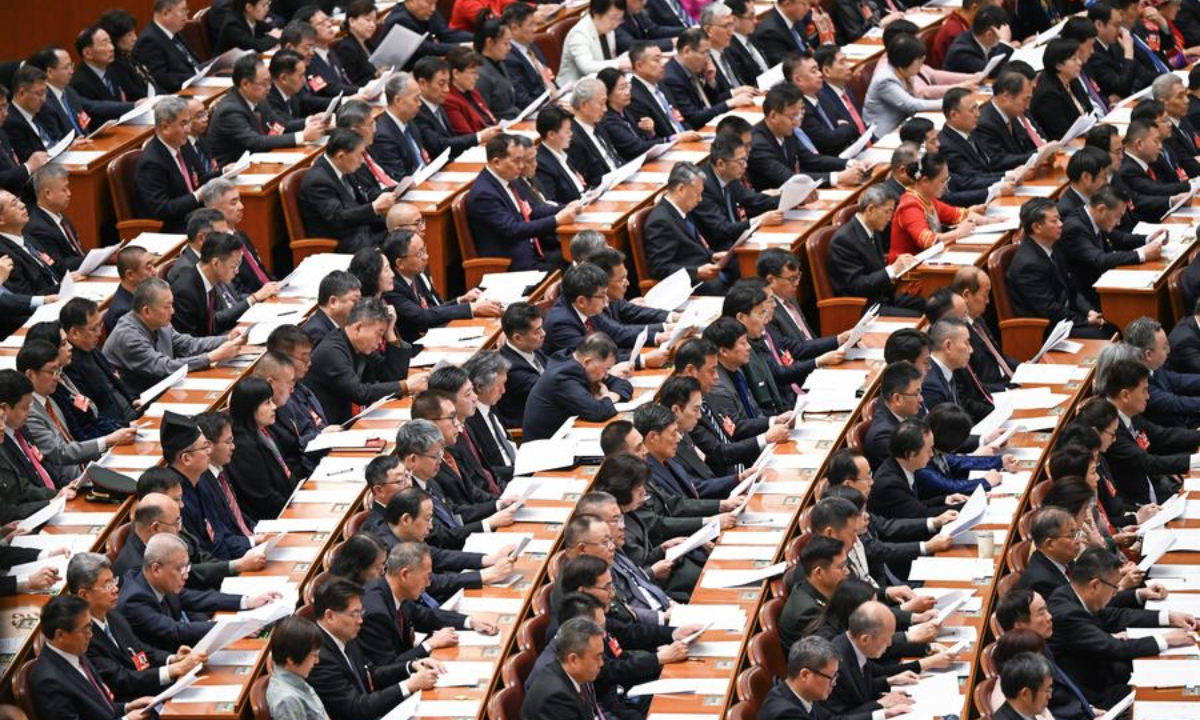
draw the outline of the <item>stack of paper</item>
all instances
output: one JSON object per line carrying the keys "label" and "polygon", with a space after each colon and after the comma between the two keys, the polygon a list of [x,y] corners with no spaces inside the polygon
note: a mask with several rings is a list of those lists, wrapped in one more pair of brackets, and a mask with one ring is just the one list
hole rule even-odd
{"label": "stack of paper", "polygon": [[670,622],[671,627],[681,627],[712,624],[710,629],[741,632],[745,630],[748,620],[745,610],[737,605],[676,605],[671,613]]}
{"label": "stack of paper", "polygon": [[913,562],[909,576],[909,580],[930,581],[951,581],[960,582],[964,580],[973,580],[991,577],[995,570],[995,563],[989,559],[948,557],[927,557],[919,557]]}
{"label": "stack of paper", "polygon": [[1200,677],[1200,660],[1178,660],[1134,659],[1133,664],[1133,670],[1130,684],[1136,687],[1147,688],[1162,688],[1181,687],[1195,683],[1195,678]]}

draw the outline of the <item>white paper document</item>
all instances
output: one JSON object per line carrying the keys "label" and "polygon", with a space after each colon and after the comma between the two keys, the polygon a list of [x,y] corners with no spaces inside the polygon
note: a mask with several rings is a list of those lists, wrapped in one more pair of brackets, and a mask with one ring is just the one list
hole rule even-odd
{"label": "white paper document", "polygon": [[918,557],[913,562],[909,577],[910,580],[931,581],[961,581],[965,579],[978,579],[991,577],[996,569],[993,561],[989,559],[949,557]]}
{"label": "white paper document", "polygon": [[65,511],[66,499],[61,497],[56,497],[46,506],[23,519],[17,525],[17,530],[31,533],[43,524],[51,520]]}
{"label": "white paper document", "polygon": [[532,473],[569,467],[575,465],[575,456],[573,444],[559,442],[549,439],[523,442],[518,449],[514,469],[514,475],[528,475]]}
{"label": "white paper document", "polygon": [[683,694],[724,695],[729,687],[729,678],[665,678],[632,687],[627,692],[627,697],[631,698],[664,694]]}
{"label": "white paper document", "polygon": [[756,585],[763,581],[783,574],[787,569],[787,562],[782,562],[765,568],[745,569],[705,569],[701,579],[701,587],[712,589],[724,589]]}
{"label": "white paper document", "polygon": [[184,365],[174,372],[142,393],[138,398],[142,406],[148,406],[160,395],[185,378],[188,372],[188,367]]}
{"label": "white paper document", "polygon": [[973,528],[983,520],[988,508],[988,498],[983,486],[979,484],[960,510],[956,519],[943,527],[940,533],[953,537]]}
{"label": "white paper document", "polygon": [[745,610],[737,605],[676,605],[671,613],[670,623],[671,627],[683,627],[687,626],[712,624],[710,629],[735,631],[740,632],[746,629],[748,619]]}

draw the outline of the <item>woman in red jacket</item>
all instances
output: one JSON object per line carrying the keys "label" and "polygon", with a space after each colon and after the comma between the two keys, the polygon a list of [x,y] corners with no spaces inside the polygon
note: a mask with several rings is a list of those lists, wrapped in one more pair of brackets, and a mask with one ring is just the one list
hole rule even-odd
{"label": "woman in red jacket", "polygon": [[458,135],[476,133],[497,124],[497,120],[482,97],[475,89],[480,67],[483,61],[482,57],[470,48],[459,46],[446,55],[446,60],[450,67],[450,89],[445,99],[443,107],[449,118],[452,131]]}
{"label": "woman in red jacket", "polygon": [[949,205],[938,199],[944,194],[949,177],[945,159],[933,152],[907,165],[906,171],[913,182],[901,197],[893,217],[889,255],[889,262],[893,262],[902,255],[915,255],[940,241],[948,245],[974,232],[976,225],[988,222],[982,216],[986,206],[980,205],[965,209]]}

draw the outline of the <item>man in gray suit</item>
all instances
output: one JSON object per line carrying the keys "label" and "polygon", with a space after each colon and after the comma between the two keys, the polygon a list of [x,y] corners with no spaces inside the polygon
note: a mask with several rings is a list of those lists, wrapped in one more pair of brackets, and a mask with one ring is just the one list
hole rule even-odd
{"label": "man in gray suit", "polygon": [[[17,369],[27,377],[33,386],[33,400],[25,425],[25,430],[29,438],[42,454],[42,462],[51,467],[52,472],[62,477],[80,477],[86,463],[99,459],[109,447],[132,442],[136,435],[136,428],[123,428],[103,437],[82,441],[76,440],[67,425],[67,415],[53,397],[58,387],[62,371],[58,356],[59,348],[49,342],[34,340],[26,343],[17,355]],[[79,395],[77,402],[91,403],[86,397]]]}
{"label": "man in gray suit", "polygon": [[140,393],[185,365],[191,370],[203,370],[216,363],[236,356],[244,345],[246,338],[241,330],[236,329],[226,335],[198,338],[172,330],[171,320],[174,313],[173,296],[169,285],[161,279],[152,277],[142,282],[135,291],[131,311],[120,319],[105,343],[103,351],[110,363],[121,372],[123,379],[131,390]]}

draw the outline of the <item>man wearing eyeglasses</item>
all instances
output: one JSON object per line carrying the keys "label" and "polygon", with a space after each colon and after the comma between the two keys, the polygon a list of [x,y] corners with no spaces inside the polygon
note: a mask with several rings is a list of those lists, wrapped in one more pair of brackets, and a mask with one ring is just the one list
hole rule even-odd
{"label": "man wearing eyeglasses", "polygon": [[829,696],[838,680],[840,663],[837,652],[833,645],[823,637],[812,635],[797,641],[788,654],[786,681],[775,685],[767,695],[757,716],[762,720],[779,720],[786,718],[794,720],[828,717],[815,707],[817,703],[823,703]]}
{"label": "man wearing eyeglasses", "polygon": [[779,194],[774,191],[761,193],[748,188],[742,181],[746,173],[749,149],[736,134],[718,134],[712,144],[710,152],[710,162],[703,167],[704,182],[702,198],[691,214],[701,234],[716,248],[728,249],[745,233],[750,229],[752,220],[757,218],[760,226],[775,226],[783,223],[783,214],[779,209]]}

